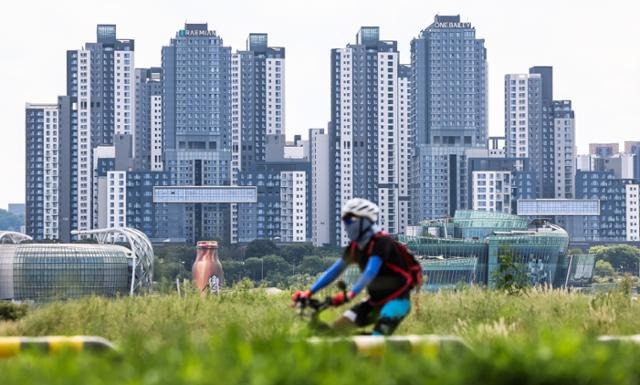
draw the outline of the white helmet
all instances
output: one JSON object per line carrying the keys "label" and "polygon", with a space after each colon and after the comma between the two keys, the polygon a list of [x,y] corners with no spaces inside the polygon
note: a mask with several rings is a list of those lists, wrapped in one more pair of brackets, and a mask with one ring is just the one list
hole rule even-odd
{"label": "white helmet", "polygon": [[377,222],[379,211],[379,207],[374,203],[368,200],[361,198],[353,198],[348,201],[342,208],[341,213],[341,218],[344,218],[346,215],[351,214],[356,216],[368,218],[373,222]]}

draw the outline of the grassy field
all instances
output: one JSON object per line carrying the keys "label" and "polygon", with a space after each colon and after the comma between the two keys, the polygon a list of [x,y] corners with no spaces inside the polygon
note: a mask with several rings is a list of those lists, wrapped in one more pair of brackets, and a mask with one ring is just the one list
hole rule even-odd
{"label": "grassy field", "polygon": [[[270,296],[259,290],[226,292],[221,296],[202,299],[195,295],[181,297],[169,295],[114,299],[92,298],[63,303],[54,303],[33,309],[19,321],[0,323],[0,335],[101,335],[119,345],[120,353],[113,356],[66,354],[51,356],[30,354],[0,361],[0,384],[182,384],[365,384],[468,384],[473,383],[512,384],[598,383],[635,384],[640,380],[640,348],[626,344],[602,344],[595,341],[596,336],[604,334],[640,334],[640,305],[628,296],[616,293],[590,296],[559,291],[531,291],[517,296],[475,289],[455,293],[423,294],[416,299],[412,313],[396,334],[456,334],[466,339],[473,350],[468,353],[427,351],[419,353],[388,352],[380,357],[366,357],[355,354],[347,347],[310,346],[304,339],[313,333],[289,306],[289,294]],[[332,311],[322,315],[328,320],[339,313]]]}

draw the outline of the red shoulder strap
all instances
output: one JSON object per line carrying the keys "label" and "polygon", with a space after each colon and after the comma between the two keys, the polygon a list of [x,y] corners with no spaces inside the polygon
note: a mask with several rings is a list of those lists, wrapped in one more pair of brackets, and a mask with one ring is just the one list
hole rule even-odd
{"label": "red shoulder strap", "polygon": [[355,253],[357,245],[355,241],[351,241],[351,243],[349,247],[352,260],[353,261],[355,261]]}

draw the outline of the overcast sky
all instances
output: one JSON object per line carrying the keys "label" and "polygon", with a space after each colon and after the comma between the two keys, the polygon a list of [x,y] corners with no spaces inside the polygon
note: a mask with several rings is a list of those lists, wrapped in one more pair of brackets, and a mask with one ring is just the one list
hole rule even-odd
{"label": "overcast sky", "polygon": [[509,0],[433,0],[429,1],[271,0],[200,1],[190,0],[114,0],[34,1],[23,0],[3,4],[0,20],[3,42],[0,52],[0,127],[3,133],[0,143],[0,162],[3,166],[3,187],[0,191],[0,208],[11,202],[24,202],[24,106],[26,102],[54,103],[57,95],[65,93],[65,50],[81,48],[85,42],[95,41],[95,26],[99,23],[117,23],[119,38],[134,38],[136,46],[136,67],[159,66],[161,49],[186,22],[208,22],[210,29],[216,30],[233,50],[244,48],[246,38],[250,32],[268,32],[270,45],[286,47],[286,128],[288,136],[305,133],[309,127],[325,127],[330,115],[330,69],[329,50],[354,41],[356,32],[361,25],[379,25],[382,40],[398,40],[402,63],[409,63],[410,40],[431,23],[435,14],[458,14],[476,28],[477,37],[486,39],[489,68],[489,130],[491,135],[503,135],[503,78],[506,73],[524,73],[533,65],[552,65],[554,69],[554,99],[572,99],[576,117],[578,152],[585,153],[589,142],[640,140],[640,54],[637,1]]}

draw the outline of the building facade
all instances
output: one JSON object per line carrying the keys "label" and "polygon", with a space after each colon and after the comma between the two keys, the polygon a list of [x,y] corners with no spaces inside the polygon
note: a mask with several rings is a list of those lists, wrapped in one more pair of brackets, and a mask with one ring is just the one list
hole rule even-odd
{"label": "building facade", "polygon": [[329,168],[329,139],[329,134],[325,133],[325,129],[309,129],[309,154],[311,170],[311,193],[312,197],[311,212],[311,239],[314,246],[321,246],[331,244],[330,211],[330,190],[331,172]]}
{"label": "building facade", "polygon": [[136,115],[135,138],[135,164],[137,169],[157,171],[162,171],[163,167],[162,150],[163,150],[162,139],[162,85],[161,78],[163,69],[155,67],[156,68],[138,68],[135,70],[136,82]]}
{"label": "building facade", "polygon": [[536,169],[543,169],[539,163],[541,159],[542,137],[542,80],[540,74],[510,74],[505,76],[505,123],[506,153],[507,157],[530,158]]}
{"label": "building facade", "polygon": [[[269,47],[268,42],[268,35],[261,33],[251,33],[247,39],[245,49],[232,54],[231,61],[231,133],[231,182],[234,186],[258,186],[258,201],[254,204],[231,204],[231,243],[248,242],[254,239],[261,238],[281,240],[285,238],[289,241],[294,239],[294,224],[297,220],[292,207],[285,207],[281,197],[290,197],[292,178],[298,178],[295,169],[282,168],[269,164],[268,142],[283,142],[285,129],[285,112],[284,107],[285,93],[285,49],[281,47]],[[284,142],[281,148],[274,149],[279,153],[284,151]],[[275,158],[283,158],[284,154],[275,154]],[[307,239],[305,230],[303,241]],[[285,202],[290,206],[292,202]]]}
{"label": "building facade", "polygon": [[[582,232],[576,231],[574,236],[575,240],[594,241],[623,241],[628,239],[628,223],[635,223],[635,210],[627,210],[627,202],[635,206],[633,186],[637,184],[631,179],[619,179],[610,171],[577,171],[576,176],[576,199],[600,199],[600,215],[582,217]],[[629,231],[629,238],[633,233]],[[632,205],[630,209],[636,208]]]}
{"label": "building facade", "polygon": [[528,158],[515,158],[479,157],[475,156],[467,158],[470,192],[467,207],[472,210],[495,212],[503,212],[509,214],[515,214],[517,210],[517,202],[521,199],[530,199],[536,197],[536,173],[532,171]]}
{"label": "building facade", "polygon": [[59,106],[55,104],[27,104],[25,111],[26,142],[26,184],[25,188],[26,204],[26,214],[25,221],[27,233],[35,239],[59,239],[59,208],[60,176],[59,143],[61,138],[60,133]]}
{"label": "building facade", "polygon": [[400,241],[405,242],[418,257],[423,268],[423,274],[427,277],[425,286],[429,290],[437,290],[443,288],[455,288],[460,283],[493,287],[500,272],[500,256],[508,253],[512,258],[524,280],[533,285],[560,287],[567,285],[572,277],[577,281],[590,281],[596,259],[590,258],[591,269],[587,274],[575,273],[575,264],[581,257],[570,258],[567,254],[569,239],[567,232],[560,227],[544,221],[530,221],[525,218],[498,212],[486,212],[459,210],[452,219],[428,221],[421,224],[416,235],[399,235]]}
{"label": "building facade", "polygon": [[576,171],[575,162],[575,158],[577,154],[575,138],[575,116],[571,106],[571,101],[565,100],[553,102],[554,141],[553,142],[554,149],[553,166],[555,178],[554,184],[555,192],[555,198],[560,198],[571,199],[575,197],[575,177]]}
{"label": "building facade", "polygon": [[128,135],[134,140],[135,132],[135,84],[134,41],[129,39],[117,39],[115,25],[97,25],[97,41],[93,43],[86,43],[83,49],[67,51],[67,92],[71,105],[71,144],[71,228],[79,230],[91,229],[94,223],[93,178],[92,170],[93,148],[103,145],[112,145],[115,134]]}
{"label": "building facade", "polygon": [[[162,48],[162,93],[164,164],[174,185],[201,186],[222,186],[230,184],[231,166],[231,48],[223,46],[223,40],[215,31],[209,30],[207,24],[185,24],[184,29],[178,31],[168,46]],[[190,242],[212,238],[229,239],[229,207],[225,205],[196,203],[183,205],[183,226],[185,237]]]}
{"label": "building facade", "polygon": [[330,206],[331,216],[331,243],[336,244],[346,244],[348,240],[341,227],[340,208],[350,199],[356,197],[365,198],[377,203],[381,210],[379,222],[383,229],[391,233],[397,232],[406,226],[406,216],[401,215],[402,210],[408,210],[406,183],[402,179],[408,176],[408,150],[411,146],[408,120],[409,80],[409,68],[399,64],[399,54],[396,41],[381,41],[378,27],[361,27],[357,34],[355,43],[331,51],[331,100],[330,165],[332,184]]}
{"label": "building facade", "polygon": [[414,143],[411,167],[411,222],[415,224],[425,219],[452,216],[457,209],[465,208],[469,191],[466,182],[464,151],[469,148],[487,148],[487,64],[484,40],[476,38],[475,28],[470,23],[461,21],[460,16],[450,16],[436,15],[434,22],[411,41],[411,80],[410,127]]}
{"label": "building facade", "polygon": [[284,135],[268,135],[266,142],[266,160],[238,173],[238,186],[255,186],[257,190],[257,201],[253,203],[242,203],[235,205],[237,212],[235,220],[236,242],[246,243],[256,239],[269,239],[278,242],[307,242],[311,236],[311,220],[310,216],[313,197],[311,174],[311,164],[308,157],[302,152],[302,158],[286,157],[287,148],[298,147],[294,144],[287,144]]}
{"label": "building facade", "polygon": [[506,153],[507,157],[529,158],[531,169],[536,172],[536,197],[549,199],[554,198],[572,199],[576,194],[573,183],[575,172],[574,160],[576,155],[575,138],[575,118],[570,101],[553,101],[553,67],[540,66],[530,68],[528,74],[509,74],[505,76],[505,123]]}

